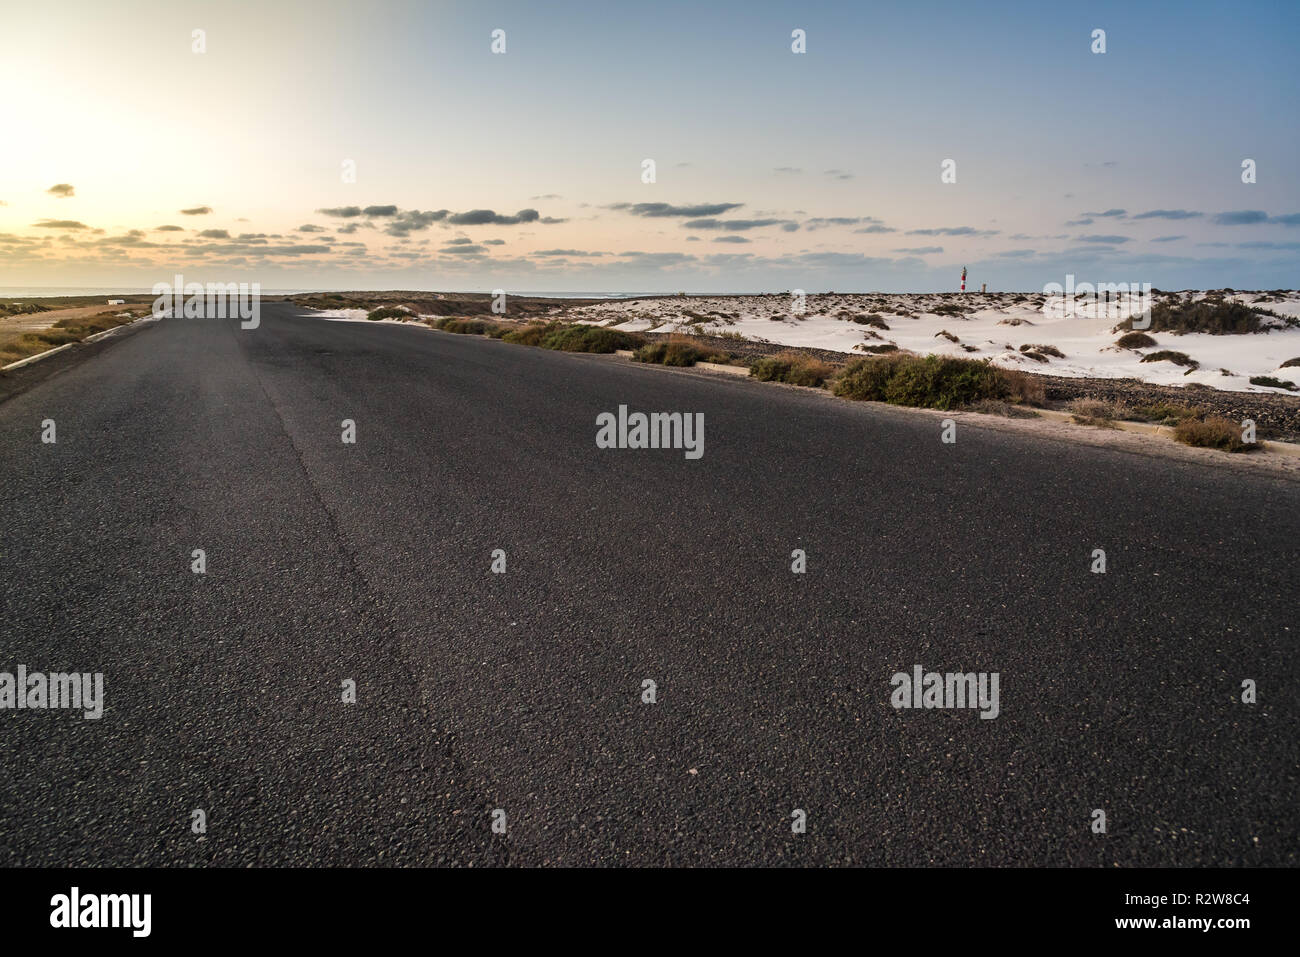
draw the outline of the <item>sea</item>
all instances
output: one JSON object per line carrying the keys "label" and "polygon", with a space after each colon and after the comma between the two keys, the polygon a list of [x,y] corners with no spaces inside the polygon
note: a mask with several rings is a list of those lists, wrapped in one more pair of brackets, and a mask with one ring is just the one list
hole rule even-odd
{"label": "sea", "polygon": [[[152,288],[136,288],[97,286],[79,287],[40,286],[0,286],[0,300],[7,298],[68,297],[98,296],[115,297],[130,295],[152,295]],[[546,298],[562,298],[621,299],[668,295],[672,292],[547,291],[517,290],[508,290],[507,294],[515,296]],[[282,289],[263,288],[262,293],[266,295],[293,295],[317,292],[357,292],[366,290],[350,289],[290,288]],[[439,288],[431,291],[491,294],[493,289],[452,290]],[[387,291],[391,287],[386,287],[378,291]]]}

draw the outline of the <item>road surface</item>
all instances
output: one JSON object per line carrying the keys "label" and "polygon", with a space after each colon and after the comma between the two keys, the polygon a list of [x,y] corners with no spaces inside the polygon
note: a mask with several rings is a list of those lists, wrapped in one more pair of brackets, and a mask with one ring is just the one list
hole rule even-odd
{"label": "road surface", "polygon": [[[0,670],[103,672],[105,711],[98,721],[64,710],[0,710],[0,865],[580,865],[635,864],[1135,865],[1296,864],[1300,485],[1182,462],[960,424],[956,445],[941,444],[935,417],[704,373],[677,372],[406,327],[309,319],[287,304],[266,304],[258,330],[219,320],[164,320],[113,343],[0,404]],[[705,413],[705,451],[597,449],[596,416],[628,409]],[[998,673],[1001,713],[891,707],[892,674],[925,671]],[[1244,679],[1257,682],[1258,704],[1241,703]],[[1105,549],[1107,573],[1091,573],[1093,549]],[[793,550],[806,551],[807,573],[791,573]],[[57,443],[41,443],[43,420],[55,420]],[[356,444],[341,441],[343,419],[355,421]],[[506,552],[506,573],[491,572],[493,550]],[[356,704],[342,703],[344,680],[356,681]],[[196,548],[206,552],[206,574],[190,570]],[[1106,812],[1106,834],[1093,833],[1094,810]]]}

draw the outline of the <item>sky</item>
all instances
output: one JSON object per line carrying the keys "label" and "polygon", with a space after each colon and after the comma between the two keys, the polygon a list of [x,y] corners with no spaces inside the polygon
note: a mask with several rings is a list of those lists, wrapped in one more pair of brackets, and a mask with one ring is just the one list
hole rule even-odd
{"label": "sky", "polygon": [[[1157,288],[1295,288],[1300,282],[1300,4],[1293,2],[1066,3],[1019,2],[525,2],[76,0],[57,4],[11,4],[4,14],[6,51],[0,62],[6,149],[0,157],[0,286],[109,286],[146,289],[181,272],[189,282],[260,282],[267,288],[649,292],[954,291],[965,266],[970,289],[1040,290],[1050,282],[1148,282]],[[1252,160],[1255,182],[1242,182],[1244,161]],[[504,52],[493,52],[495,30],[504,31]]]}

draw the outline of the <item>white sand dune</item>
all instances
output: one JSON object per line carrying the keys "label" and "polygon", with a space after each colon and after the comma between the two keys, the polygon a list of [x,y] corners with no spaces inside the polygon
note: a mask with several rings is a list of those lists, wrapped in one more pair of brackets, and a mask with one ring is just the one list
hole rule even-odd
{"label": "white sand dune", "polygon": [[[1152,333],[1158,345],[1140,350],[1117,348],[1115,326],[1128,315],[1112,305],[1076,303],[1075,316],[1065,317],[1061,297],[1006,293],[959,296],[928,294],[809,294],[803,315],[792,314],[789,294],[616,300],[570,309],[567,318],[631,331],[678,332],[711,335],[736,335],[750,340],[860,354],[869,346],[889,344],[917,353],[986,358],[998,365],[1069,377],[1128,378],[1168,385],[1204,384],[1232,391],[1284,391],[1250,384],[1249,377],[1263,375],[1300,384],[1300,367],[1280,368],[1283,362],[1300,356],[1300,327],[1275,329],[1266,333],[1231,335]],[[1300,292],[1282,294],[1234,293],[1224,299],[1261,307],[1283,316],[1300,317]],[[1200,364],[1194,372],[1168,361],[1142,362],[1143,356],[1163,349],[1184,353]],[[1054,346],[1065,358],[1044,354],[1045,362],[1023,354],[1021,346]],[[857,320],[876,315],[888,328],[873,328]],[[944,314],[934,311],[956,306],[973,310],[967,314]]]}

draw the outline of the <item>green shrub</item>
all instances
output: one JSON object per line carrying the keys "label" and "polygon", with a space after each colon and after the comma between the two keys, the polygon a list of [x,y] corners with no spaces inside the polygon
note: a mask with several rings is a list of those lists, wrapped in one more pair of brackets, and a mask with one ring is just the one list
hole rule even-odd
{"label": "green shrub", "polygon": [[445,318],[438,320],[436,327],[443,331],[456,334],[477,335],[483,335],[494,325],[482,320],[461,318]]}
{"label": "green shrub", "polygon": [[608,354],[619,350],[636,349],[645,342],[641,337],[619,330],[596,326],[555,324],[556,326],[543,334],[540,344],[543,348],[561,351]]}
{"label": "green shrub", "polygon": [[832,385],[835,395],[851,399],[882,401],[900,405],[919,406],[946,410],[968,405],[983,399],[1025,398],[1025,381],[983,361],[951,357],[931,356],[922,357],[899,354],[860,359],[850,363]]}
{"label": "green shrub", "polygon": [[393,307],[382,307],[372,310],[367,316],[367,320],[376,321],[388,318],[407,319],[411,318],[412,314],[406,310]]}
{"label": "green shrub", "polygon": [[549,323],[536,322],[505,333],[502,338],[505,342],[534,346],[540,346],[543,338],[557,323]]}
{"label": "green shrub", "polygon": [[700,361],[706,361],[712,358],[712,354],[699,349],[690,344],[671,340],[667,341],[660,340],[642,346],[636,350],[633,357],[636,361],[678,367],[692,366]]}

